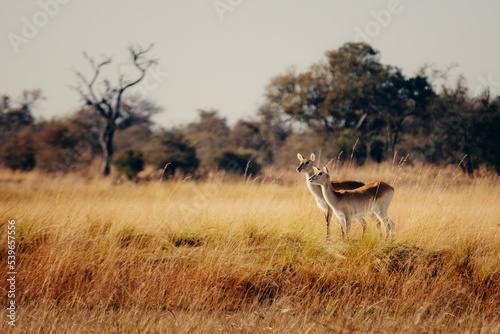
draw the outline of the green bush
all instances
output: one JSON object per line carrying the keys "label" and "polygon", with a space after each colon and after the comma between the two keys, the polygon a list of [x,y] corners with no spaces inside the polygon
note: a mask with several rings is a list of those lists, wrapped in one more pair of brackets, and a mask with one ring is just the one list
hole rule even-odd
{"label": "green bush", "polygon": [[115,165],[121,173],[125,175],[129,180],[135,177],[139,172],[143,170],[144,166],[144,160],[143,153],[138,151],[130,150],[126,150],[117,157],[114,161]]}
{"label": "green bush", "polygon": [[257,175],[261,169],[261,165],[254,161],[251,152],[243,151],[238,151],[227,149],[222,151],[214,157],[214,164],[218,170],[224,170],[227,172],[232,174],[243,175],[246,173],[248,175]]}
{"label": "green bush", "polygon": [[152,148],[148,153],[148,162],[163,170],[166,164],[168,165],[164,172],[164,177],[168,177],[174,174],[178,170],[185,174],[193,174],[199,166],[199,160],[196,154],[196,150],[182,134],[172,131],[163,131],[155,136],[152,142]]}
{"label": "green bush", "polygon": [[336,143],[340,150],[344,152],[343,157],[345,159],[351,158],[351,154],[358,164],[363,164],[367,156],[367,149],[366,144],[363,139],[361,132],[353,128],[349,128],[342,131],[339,136],[336,140]]}

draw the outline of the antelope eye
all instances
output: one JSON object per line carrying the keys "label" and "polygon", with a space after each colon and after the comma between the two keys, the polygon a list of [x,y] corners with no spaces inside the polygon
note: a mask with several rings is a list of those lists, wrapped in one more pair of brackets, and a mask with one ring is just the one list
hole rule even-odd
{"label": "antelope eye", "polygon": [[322,175],[324,173],[320,172],[319,175]]}
{"label": "antelope eye", "polygon": [[309,164],[309,161],[308,161],[304,164]]}

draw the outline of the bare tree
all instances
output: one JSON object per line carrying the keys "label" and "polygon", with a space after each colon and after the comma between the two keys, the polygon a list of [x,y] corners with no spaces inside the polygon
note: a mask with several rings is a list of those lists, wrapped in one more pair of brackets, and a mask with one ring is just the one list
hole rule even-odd
{"label": "bare tree", "polygon": [[127,79],[125,74],[121,73],[120,66],[118,66],[118,82],[113,86],[111,82],[108,78],[101,79],[103,68],[112,63],[112,58],[105,58],[98,63],[84,52],[84,56],[90,64],[94,73],[89,81],[82,73],[76,72],[78,85],[75,88],[83,99],[86,105],[94,109],[103,121],[105,122],[100,130],[100,143],[102,148],[103,160],[101,172],[105,176],[109,175],[110,169],[110,163],[113,153],[113,140],[115,132],[118,127],[118,122],[128,115],[124,101],[124,93],[130,88],[141,82],[145,77],[148,70],[152,65],[157,64],[157,60],[147,57],[147,53],[153,48],[152,43],[148,48],[144,49],[132,46],[128,50],[130,54],[133,67],[137,70],[134,79],[131,80]]}

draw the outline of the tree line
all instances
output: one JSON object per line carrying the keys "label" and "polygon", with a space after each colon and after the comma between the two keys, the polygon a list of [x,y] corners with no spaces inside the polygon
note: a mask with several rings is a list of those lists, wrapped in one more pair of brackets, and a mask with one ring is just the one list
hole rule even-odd
{"label": "tree line", "polygon": [[491,96],[488,89],[478,96],[471,95],[464,78],[460,78],[452,85],[437,85],[436,78],[446,76],[446,72],[424,67],[414,76],[406,77],[398,67],[380,63],[380,53],[365,43],[346,43],[338,49],[326,52],[324,59],[300,73],[292,69],[271,78],[264,92],[265,99],[252,118],[239,120],[232,126],[215,110],[199,110],[197,119],[183,126],[158,128],[150,117],[162,111],[162,107],[143,97],[134,94],[134,87],[143,80],[148,68],[157,62],[149,56],[150,48],[130,47],[129,52],[131,66],[128,75],[120,73],[116,81],[104,76],[102,69],[114,65],[109,57],[99,61],[85,54],[91,69],[90,75],[75,72],[78,84],[74,88],[81,96],[81,109],[61,119],[35,120],[31,112],[44,97],[41,90],[25,91],[16,100],[4,95],[0,103],[0,164],[10,169],[27,171],[35,168],[48,172],[64,172],[85,168],[99,156],[102,162],[101,174],[108,175],[112,163],[126,176],[132,178],[147,165],[163,170],[167,177],[176,173],[202,176],[216,170],[239,174],[257,174],[267,165],[288,168],[297,152],[321,152],[323,156],[343,160],[352,158],[360,165],[368,161],[379,162],[405,156],[409,162],[420,161],[435,164],[460,164],[464,171],[471,173],[482,165],[498,173],[500,168],[500,96]]}

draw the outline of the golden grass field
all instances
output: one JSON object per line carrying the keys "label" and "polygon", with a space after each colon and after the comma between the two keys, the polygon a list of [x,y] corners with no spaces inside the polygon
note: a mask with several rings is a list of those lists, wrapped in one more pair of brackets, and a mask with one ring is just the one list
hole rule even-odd
{"label": "golden grass field", "polygon": [[[305,186],[304,176],[293,172],[295,166],[282,173],[268,169],[266,177],[226,180],[160,180],[138,183],[77,176],[48,176],[34,172],[23,174],[0,171],[0,206],[2,282],[6,281],[7,225],[9,220],[16,219],[17,264],[16,293],[16,327],[9,326],[4,315],[0,327],[2,333],[295,333],[359,332],[370,333],[500,333],[500,182],[497,176],[468,178],[456,170],[425,166],[373,165],[360,168],[334,168],[333,176],[366,181],[383,180],[394,186],[397,191],[388,213],[396,225],[394,242],[380,237],[374,223],[368,220],[367,236],[361,238],[361,226],[354,222],[349,243],[343,243],[339,225],[332,225],[332,241],[327,243],[324,218]],[[8,305],[7,290],[2,283],[2,305]]]}

